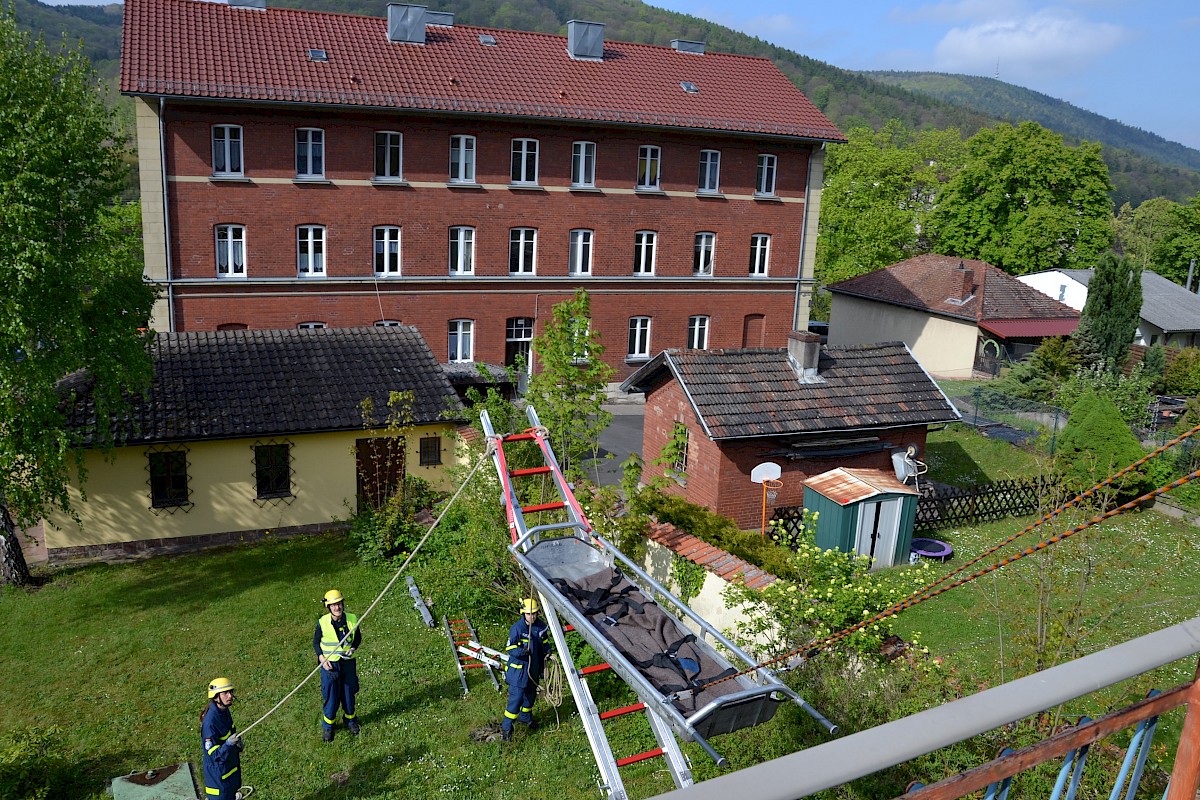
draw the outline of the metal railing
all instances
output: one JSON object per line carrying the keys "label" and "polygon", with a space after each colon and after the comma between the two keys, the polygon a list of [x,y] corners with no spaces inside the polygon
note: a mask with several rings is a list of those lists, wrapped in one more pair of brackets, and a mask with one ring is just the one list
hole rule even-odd
{"label": "metal railing", "polygon": [[[796,800],[903,763],[1171,663],[1200,654],[1200,617],[994,688],[856,734],[658,796],[663,800]],[[1188,708],[1166,800],[1194,800],[1200,771],[1200,681],[1194,680],[1186,684],[982,766],[904,795],[905,800],[944,800],[961,797],[1168,710],[1184,705]]]}

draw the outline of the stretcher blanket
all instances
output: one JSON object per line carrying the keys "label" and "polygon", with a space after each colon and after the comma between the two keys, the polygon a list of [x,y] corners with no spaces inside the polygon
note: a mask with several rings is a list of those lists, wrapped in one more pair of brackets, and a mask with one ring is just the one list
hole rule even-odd
{"label": "stretcher blanket", "polygon": [[[553,581],[561,594],[663,695],[697,686],[736,672],[714,658],[715,652],[707,643],[700,640],[626,578],[619,570],[606,568],[574,580],[557,579]],[[673,702],[685,719],[715,699],[742,690],[737,681],[727,681]]]}

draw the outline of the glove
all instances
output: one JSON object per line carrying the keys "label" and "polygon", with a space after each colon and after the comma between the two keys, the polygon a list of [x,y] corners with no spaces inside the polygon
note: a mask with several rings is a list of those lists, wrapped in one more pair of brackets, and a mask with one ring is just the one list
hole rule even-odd
{"label": "glove", "polygon": [[241,735],[235,732],[228,737],[225,743],[228,747],[239,747],[240,750],[244,745],[241,744]]}

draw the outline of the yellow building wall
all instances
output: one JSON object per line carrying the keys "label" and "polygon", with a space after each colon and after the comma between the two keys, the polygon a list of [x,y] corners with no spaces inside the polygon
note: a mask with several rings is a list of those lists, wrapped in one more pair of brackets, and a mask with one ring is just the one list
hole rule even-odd
{"label": "yellow building wall", "polygon": [[904,341],[923,368],[934,377],[968,379],[972,374],[978,335],[977,326],[971,322],[940,317],[909,309],[834,293],[831,302],[829,344],[836,346],[896,341]]}
{"label": "yellow building wall", "polygon": [[[95,450],[86,453],[86,501],[75,486],[71,487],[71,500],[82,525],[58,513],[46,518],[45,543],[47,549],[196,536],[242,531],[272,530],[322,524],[348,518],[355,511],[357,486],[355,440],[380,434],[368,430],[190,443],[186,445],[191,508],[151,509],[147,453],[154,449],[146,446],[116,448],[106,456]],[[446,468],[456,463],[454,431],[451,425],[420,426],[409,434],[406,447],[406,474],[428,480],[436,489],[454,489]],[[256,499],[253,445],[271,442],[291,442],[293,500],[289,502]],[[419,466],[419,439],[428,434],[441,435],[442,466]]]}

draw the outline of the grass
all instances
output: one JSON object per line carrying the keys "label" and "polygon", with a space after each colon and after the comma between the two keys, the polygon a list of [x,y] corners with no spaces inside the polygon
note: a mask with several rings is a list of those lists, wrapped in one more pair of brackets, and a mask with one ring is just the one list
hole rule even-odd
{"label": "grass", "polygon": [[[61,725],[67,756],[79,764],[89,792],[97,792],[114,776],[189,760],[199,762],[198,719],[206,704],[205,687],[213,676],[230,676],[237,688],[234,720],[243,730],[291,690],[316,664],[310,641],[324,591],[335,585],[347,596],[349,610],[361,613],[392,574],[359,566],[339,536],[296,539],[123,565],[100,565],[61,572],[38,591],[2,590],[6,619],[0,641],[9,657],[0,733],[26,726]],[[540,699],[535,712],[544,729],[528,737],[520,730],[511,745],[473,742],[468,732],[501,717],[504,700],[478,672],[469,676],[472,693],[464,698],[446,636],[424,626],[401,582],[364,623],[359,706],[362,734],[353,739],[342,730],[330,746],[319,740],[320,689],[315,678],[248,736],[243,768],[246,781],[267,797],[313,800],[320,798],[406,798],[438,795],[510,798],[518,778],[523,796],[595,800],[597,772],[569,695],[557,714]],[[627,778],[643,797],[672,787],[661,763],[632,766]],[[642,721],[641,730],[615,731],[614,746],[623,755],[653,746],[649,728]],[[487,644],[502,645],[506,630],[476,626]],[[433,609],[438,619],[454,609]],[[345,785],[334,783],[336,773],[344,773]]]}
{"label": "grass", "polygon": [[961,424],[952,424],[942,430],[929,432],[924,459],[930,468],[925,477],[939,482],[962,487],[1008,479],[1020,479],[1035,476],[1049,468],[1050,462],[1046,455],[1016,447],[1004,441],[990,439]]}

